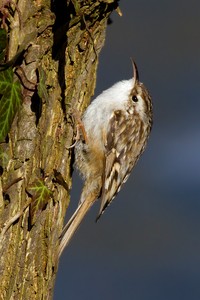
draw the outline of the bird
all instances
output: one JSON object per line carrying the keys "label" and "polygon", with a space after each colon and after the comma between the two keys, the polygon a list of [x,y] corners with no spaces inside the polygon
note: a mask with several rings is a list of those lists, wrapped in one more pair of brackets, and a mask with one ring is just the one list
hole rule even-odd
{"label": "bird", "polygon": [[97,199],[101,199],[100,209],[96,220],[97,222],[105,210],[111,203],[123,185],[127,180],[132,170],[145,149],[152,126],[152,101],[149,93],[144,84],[139,81],[138,69],[136,64],[131,58],[133,69],[133,77],[128,80],[123,80],[116,83],[111,87],[104,91],[91,102],[84,113],[79,125],[82,128],[79,139],[75,145],[75,164],[84,181],[83,187],[78,207],[62,231],[61,238],[58,251],[60,257],[64,249],[71,239],[86,214]]}

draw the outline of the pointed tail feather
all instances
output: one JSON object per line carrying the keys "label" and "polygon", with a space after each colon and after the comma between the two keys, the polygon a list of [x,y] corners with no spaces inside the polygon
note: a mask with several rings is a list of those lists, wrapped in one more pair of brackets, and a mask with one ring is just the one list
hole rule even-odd
{"label": "pointed tail feather", "polygon": [[78,228],[81,222],[86,214],[89,210],[92,205],[93,205],[94,201],[87,201],[87,200],[82,203],[82,204],[78,206],[77,210],[76,210],[64,228],[61,236],[61,240],[58,251],[58,257],[60,257],[64,249],[69,243],[72,237]]}

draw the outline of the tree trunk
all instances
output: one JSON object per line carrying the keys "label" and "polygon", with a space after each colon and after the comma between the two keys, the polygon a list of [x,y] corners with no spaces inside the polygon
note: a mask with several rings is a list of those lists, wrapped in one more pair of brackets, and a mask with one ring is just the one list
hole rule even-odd
{"label": "tree trunk", "polygon": [[[74,129],[74,112],[82,113],[89,103],[90,99],[94,92],[98,59],[99,53],[104,43],[106,26],[110,14],[117,6],[117,0],[78,0],[53,1],[45,0],[5,0],[0,2],[1,14],[1,25],[9,34],[6,57],[6,63],[1,64],[1,72],[7,72],[7,67],[11,66],[14,71],[14,81],[20,81],[21,89],[21,104],[13,120],[9,132],[0,145],[0,259],[0,299],[51,299],[58,265],[57,250],[69,199],[73,158],[73,149],[68,147],[73,143]],[[1,97],[0,99],[0,106],[4,104]]]}

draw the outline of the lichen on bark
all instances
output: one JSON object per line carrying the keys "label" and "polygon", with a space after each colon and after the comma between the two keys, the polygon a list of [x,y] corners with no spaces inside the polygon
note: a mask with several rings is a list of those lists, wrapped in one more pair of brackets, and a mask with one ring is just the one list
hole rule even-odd
{"label": "lichen on bark", "polygon": [[[2,299],[51,299],[58,265],[57,250],[67,208],[69,203],[73,157],[73,149],[69,149],[69,145],[73,142],[73,119],[70,114],[75,107],[81,114],[89,103],[96,84],[96,75],[99,53],[104,43],[107,21],[111,12],[117,8],[118,1],[114,0],[93,1],[89,0],[70,1],[28,0],[5,0],[0,3],[1,15],[1,26],[5,28],[9,34],[7,53],[7,63],[10,62],[15,74],[15,80],[19,80],[21,84],[22,103],[15,117],[10,130],[6,138],[0,145],[0,258],[0,292]],[[49,197],[44,196],[45,200],[43,204],[37,206],[37,199],[42,197],[38,196],[39,188]]]}

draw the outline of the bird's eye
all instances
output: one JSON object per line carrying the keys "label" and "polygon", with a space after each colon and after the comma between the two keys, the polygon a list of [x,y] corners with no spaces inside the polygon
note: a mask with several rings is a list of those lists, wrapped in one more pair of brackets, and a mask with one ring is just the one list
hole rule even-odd
{"label": "bird's eye", "polygon": [[132,96],[132,100],[135,102],[138,102],[138,100],[137,96],[133,95],[135,96]]}

